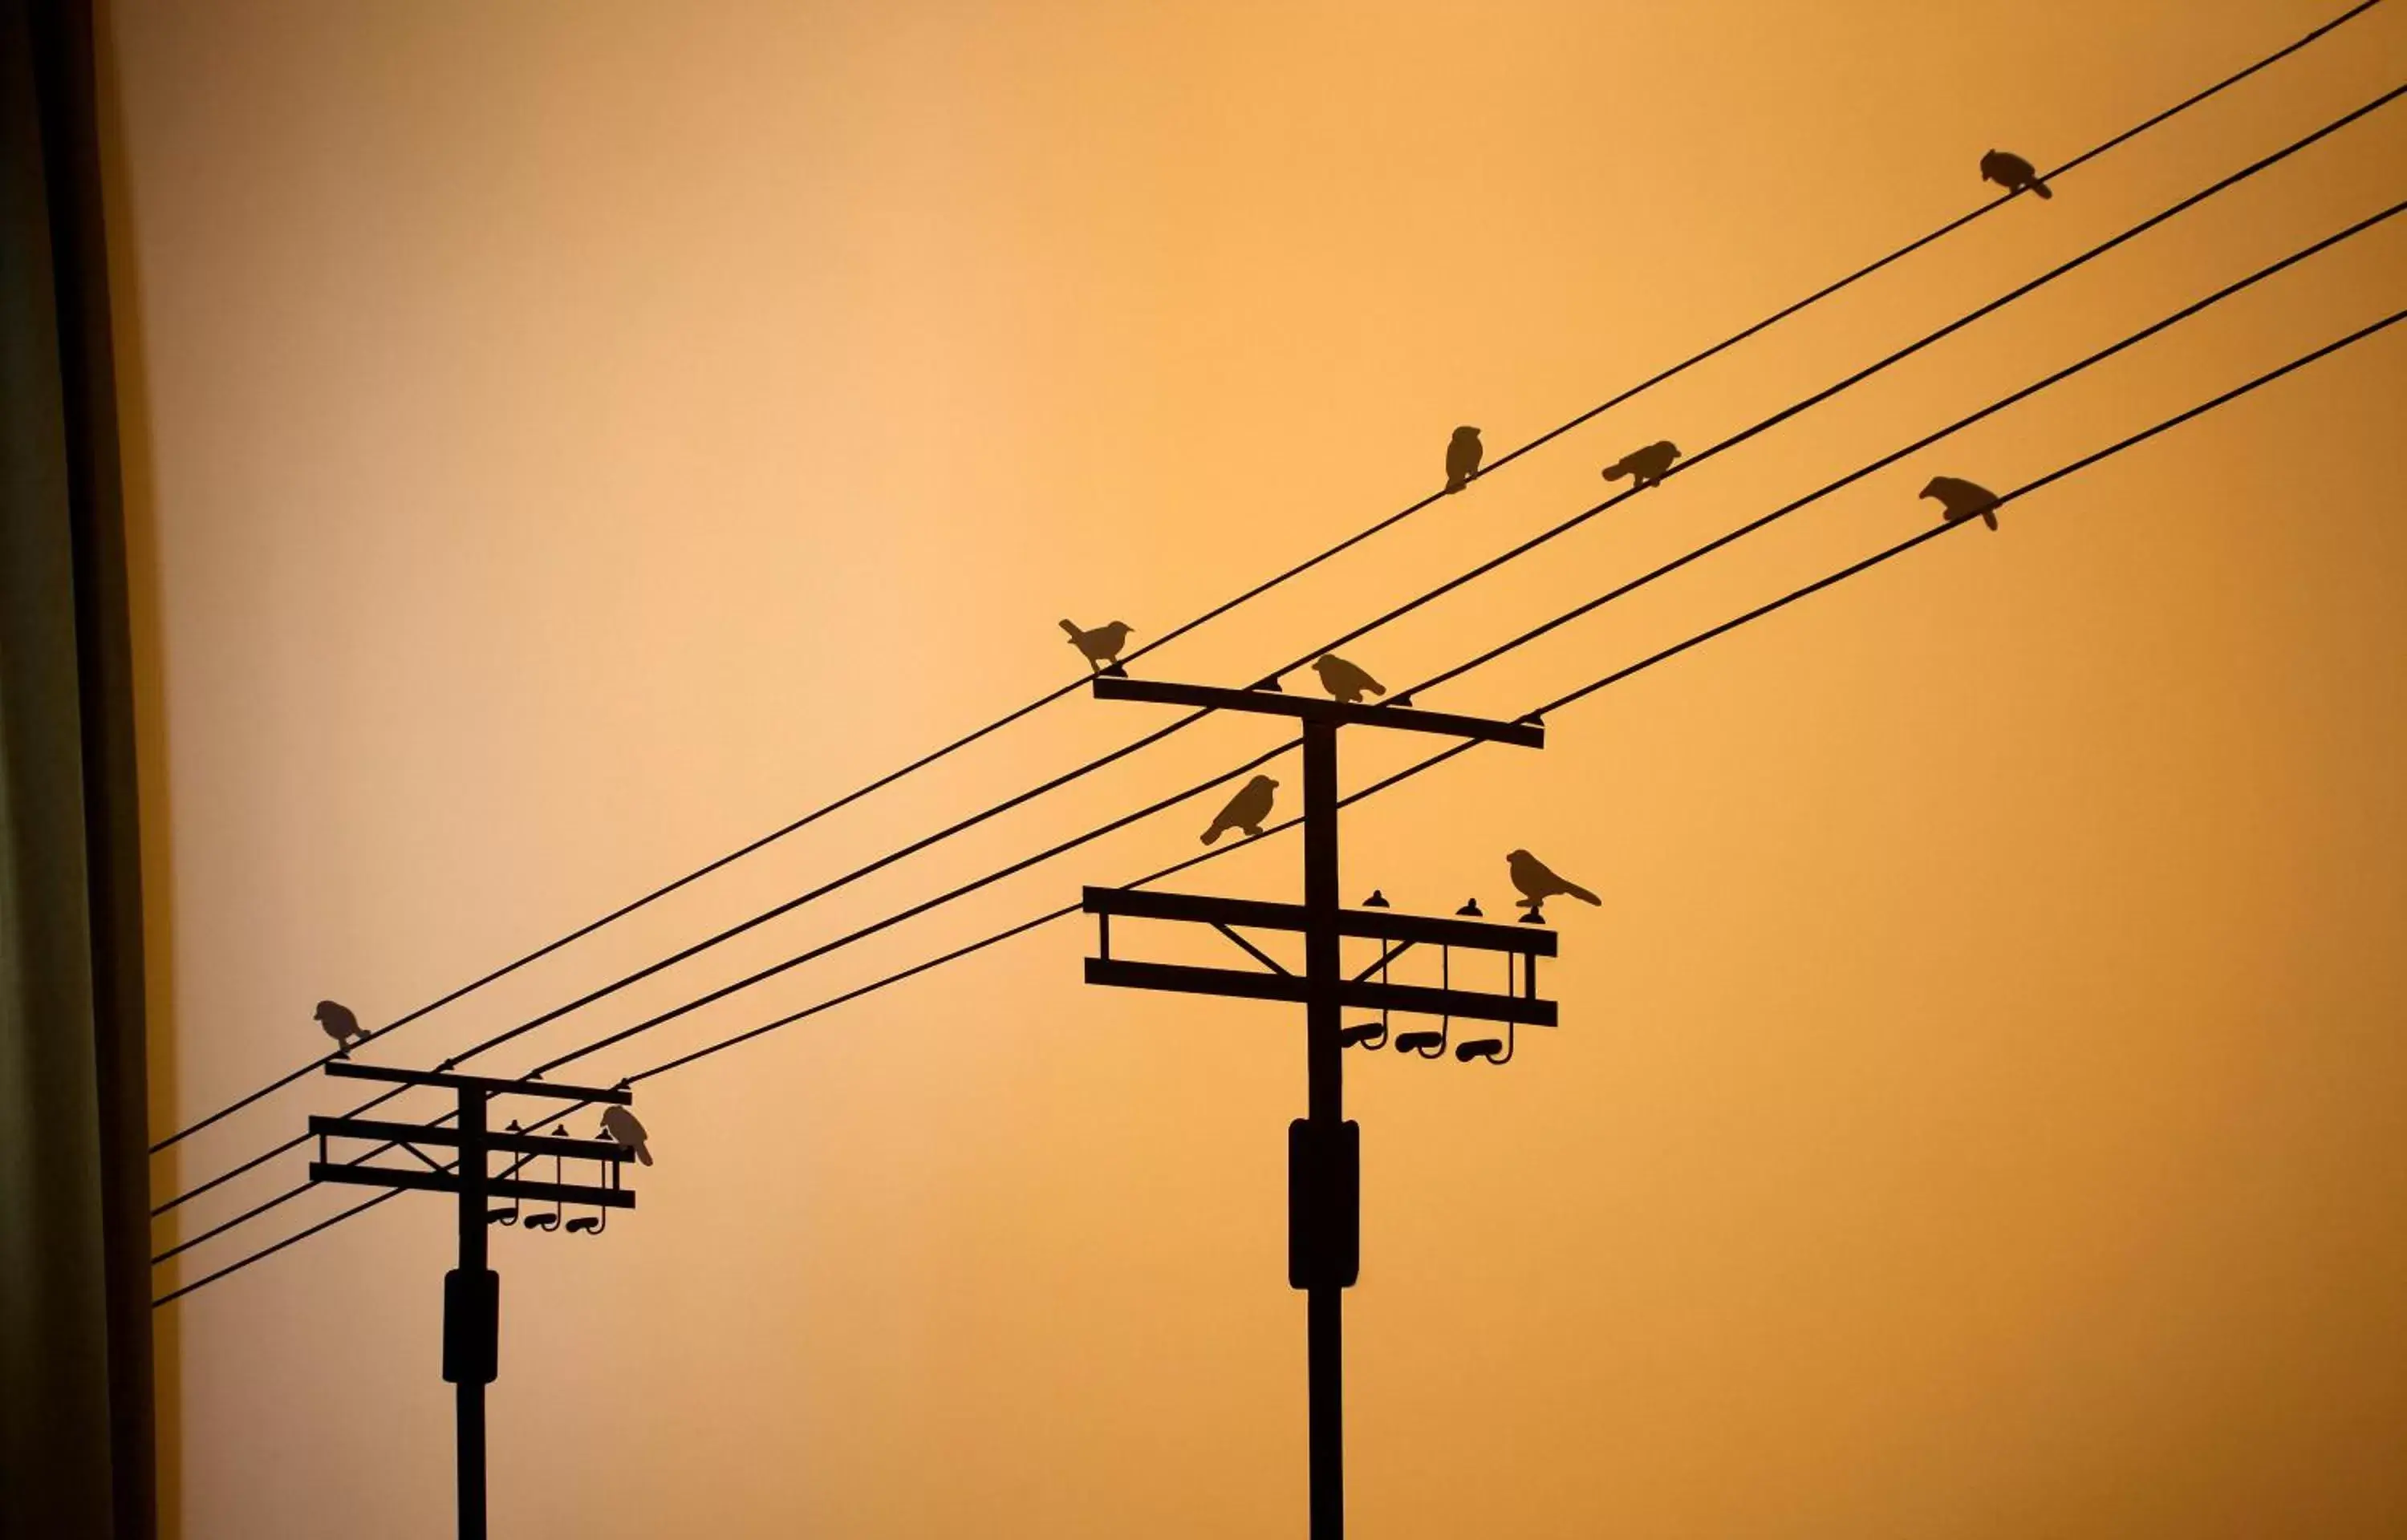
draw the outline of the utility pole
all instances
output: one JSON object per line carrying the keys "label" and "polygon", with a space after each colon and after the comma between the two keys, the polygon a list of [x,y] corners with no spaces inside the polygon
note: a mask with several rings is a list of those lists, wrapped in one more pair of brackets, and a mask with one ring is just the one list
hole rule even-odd
{"label": "utility pole", "polygon": [[[337,1060],[325,1066],[329,1076],[449,1089],[457,1094],[456,1127],[345,1117],[311,1116],[308,1127],[319,1141],[318,1159],[309,1166],[312,1180],[452,1194],[458,1199],[458,1262],[444,1282],[443,1378],[456,1386],[458,1540],[487,1540],[485,1388],[497,1378],[498,1275],[488,1266],[488,1223],[515,1222],[522,1199],[554,1204],[553,1226],[561,1205],[590,1205],[598,1209],[633,1208],[635,1195],[621,1187],[621,1167],[636,1151],[616,1141],[490,1130],[487,1103],[493,1095],[527,1095],[587,1104],[631,1106],[632,1092],[367,1066]],[[333,1162],[326,1145],[330,1137],[373,1140],[418,1158],[423,1169]],[[556,1172],[566,1160],[595,1161],[606,1171],[606,1186],[517,1180],[513,1174],[531,1159],[553,1155]],[[517,1157],[498,1179],[489,1171],[488,1156],[496,1151]],[[449,1165],[426,1154],[420,1146],[458,1151]],[[599,1222],[569,1221],[571,1231],[598,1234]],[[506,1198],[512,1207],[497,1210],[492,1201]]]}
{"label": "utility pole", "polygon": [[[1311,1540],[1343,1540],[1344,1497],[1342,1297],[1360,1271],[1360,1128],[1343,1114],[1343,1053],[1350,1038],[1374,1047],[1368,1032],[1348,1033],[1340,1020],[1346,1007],[1380,1010],[1379,1042],[1390,1010],[1547,1027],[1556,1024],[1556,1005],[1535,994],[1535,958],[1557,953],[1553,931],[1470,920],[1394,914],[1382,908],[1341,906],[1337,733],[1341,726],[1374,727],[1542,749],[1545,728],[1534,721],[1503,722],[1388,705],[1357,705],[1286,695],[1275,685],[1242,690],[1103,676],[1092,685],[1097,699],[1144,701],[1299,719],[1303,734],[1303,904],[1295,905],[1108,888],[1086,888],[1082,907],[1099,917],[1099,955],[1086,962],[1086,981],[1095,984],[1303,1003],[1306,1017],[1307,1115],[1289,1126],[1289,1285],[1306,1294]],[[1260,969],[1218,969],[1113,958],[1109,925],[1113,915],[1209,925],[1252,957]],[[1504,954],[1517,979],[1503,995],[1388,983],[1386,966],[1416,944]],[[1303,934],[1305,968],[1299,978],[1237,933],[1239,927]],[[1346,937],[1374,939],[1382,948],[1377,961],[1349,979],[1342,967],[1341,945]],[[1490,1044],[1465,1044],[1459,1057],[1496,1057]]]}

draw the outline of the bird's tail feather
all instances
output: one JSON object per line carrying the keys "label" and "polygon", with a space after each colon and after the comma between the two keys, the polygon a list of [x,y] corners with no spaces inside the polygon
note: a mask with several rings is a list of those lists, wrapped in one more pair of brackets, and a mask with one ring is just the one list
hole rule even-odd
{"label": "bird's tail feather", "polygon": [[1994,508],[1986,508],[1981,511],[1981,516],[1989,530],[1996,530],[2001,527]]}
{"label": "bird's tail feather", "polygon": [[1602,473],[1603,478],[1609,481],[1617,481],[1627,478],[1631,473],[1626,466],[1618,463],[1604,468]]}
{"label": "bird's tail feather", "polygon": [[2045,182],[2034,179],[2030,185],[2030,189],[2035,195],[2043,199],[2052,199],[2052,191]]}
{"label": "bird's tail feather", "polygon": [[648,1166],[654,1164],[647,1146],[639,1145],[634,1151],[636,1157],[640,1164]]}
{"label": "bird's tail feather", "polygon": [[1602,900],[1596,894],[1581,886],[1566,883],[1564,892],[1568,896],[1601,908]]}
{"label": "bird's tail feather", "polygon": [[1079,628],[1071,621],[1065,618],[1058,622],[1061,627],[1074,642],[1081,639],[1084,634]]}
{"label": "bird's tail feather", "polygon": [[1215,843],[1218,836],[1222,831],[1221,827],[1217,824],[1210,828],[1206,830],[1201,838],[1202,842],[1207,846]]}

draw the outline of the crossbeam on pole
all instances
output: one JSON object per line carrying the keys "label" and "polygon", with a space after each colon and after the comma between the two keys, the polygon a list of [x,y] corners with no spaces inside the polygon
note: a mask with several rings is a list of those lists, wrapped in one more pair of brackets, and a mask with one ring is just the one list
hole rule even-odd
{"label": "crossbeam on pole", "polygon": [[[1558,954],[1558,933],[1544,926],[1411,914],[1378,909],[1339,909],[1336,923],[1341,936],[1436,944],[1462,949],[1550,957]],[[1082,909],[1090,913],[1294,932],[1306,930],[1309,913],[1303,905],[1117,887],[1088,886],[1082,890]]]}
{"label": "crossbeam on pole", "polygon": [[[1446,1016],[1552,1028],[1559,1024],[1557,1001],[1526,996],[1341,979],[1335,993],[1341,1008]],[[1302,976],[1090,957],[1085,961],[1085,979],[1090,984],[1303,1004],[1310,998],[1310,981]]]}
{"label": "crossbeam on pole", "polygon": [[565,1085],[544,1081],[460,1075],[442,1071],[422,1071],[335,1060],[324,1065],[325,1072],[333,1077],[485,1093],[491,1095],[525,1095],[609,1105],[632,1105],[632,1090]]}
{"label": "crossbeam on pole", "polygon": [[1337,726],[1360,725],[1535,748],[1545,747],[1545,728],[1538,722],[1506,722],[1391,705],[1355,705],[1267,690],[1242,689],[1098,675],[1092,683],[1096,699],[1140,701],[1280,716]]}
{"label": "crossbeam on pole", "polygon": [[[308,1169],[312,1180],[340,1184],[407,1189],[458,1194],[464,1190],[457,1170],[440,1172],[312,1162]],[[635,1194],[627,1189],[495,1178],[487,1180],[480,1190],[490,1197],[515,1197],[619,1208],[635,1208]]]}
{"label": "crossbeam on pole", "polygon": [[[312,1115],[307,1122],[311,1136],[339,1137],[402,1144],[459,1148],[464,1140],[459,1131],[446,1126],[390,1121]],[[623,1163],[634,1158],[632,1149],[610,1140],[501,1131],[485,1133],[479,1141],[485,1149],[529,1154],[552,1154],[565,1158]]]}

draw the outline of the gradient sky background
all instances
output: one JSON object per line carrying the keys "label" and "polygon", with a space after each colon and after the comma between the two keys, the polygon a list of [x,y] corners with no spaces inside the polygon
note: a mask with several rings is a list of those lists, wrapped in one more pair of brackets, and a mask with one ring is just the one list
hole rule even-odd
{"label": "gradient sky background", "polygon": [[[115,4],[115,243],[142,646],[156,1126],[169,1129],[315,1054],[320,996],[380,1023],[1075,673],[1055,618],[1127,619],[1146,637],[1431,489],[1456,423],[1502,451],[1982,199],[1985,148],[2060,162],[2330,16],[2339,0],[1311,5]],[[2394,332],[1894,564],[1556,715],[1544,755],[1486,749],[1349,815],[1346,887],[1431,911],[1508,900],[1502,853],[1525,844],[1605,898],[1559,909],[1564,1022],[1503,1071],[1355,1054],[1348,1108],[1365,1125],[1364,1273],[1348,1305],[1349,1507],[1361,1536],[2393,1536],[2407,1530],[2407,336]],[[1284,1009],[1083,988],[1088,927],[1066,923],[641,1088],[661,1160],[602,1244],[503,1232],[504,1371],[491,1397],[495,1533],[529,1536],[1247,1535],[1303,1531],[1303,1304],[1284,1284],[1284,1122],[1303,1109],[1301,1022]],[[1577,433],[1151,660],[1147,672],[1234,684],[1601,496],[1598,466],[1659,436],[1700,448],[2400,82],[2407,10],[2389,4],[2251,83]],[[159,1313],[169,1533],[214,1537],[448,1533],[453,1435],[436,1337],[449,1209],[407,1196]],[[2399,198],[2407,104],[1346,653],[1391,683],[1433,671]],[[2390,225],[1424,701],[1508,715],[1921,528],[1932,473],[2013,486],[2398,307],[2407,232]],[[421,1065],[1165,719],[1077,698],[372,1050]],[[1217,721],[491,1055],[507,1073],[1217,770],[1274,741],[1260,723]],[[1141,826],[579,1066],[605,1081],[1192,852],[1214,801]],[[348,1101],[312,1083],[192,1140],[156,1166],[164,1195]],[[1291,838],[1208,867],[1194,889],[1293,897]],[[297,1180],[298,1154],[191,1207],[185,1236]],[[264,1242],[349,1200],[314,1193],[244,1233]],[[1349,786],[1420,748],[1349,742]],[[239,1256],[230,1236],[162,1284]]]}

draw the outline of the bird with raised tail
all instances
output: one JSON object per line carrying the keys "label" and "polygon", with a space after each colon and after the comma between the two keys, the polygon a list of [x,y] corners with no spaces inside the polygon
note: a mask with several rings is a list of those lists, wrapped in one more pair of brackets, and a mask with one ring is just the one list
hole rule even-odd
{"label": "bird with raised tail", "polygon": [[631,1150],[639,1163],[646,1166],[654,1164],[648,1143],[648,1132],[630,1109],[620,1106],[612,1106],[605,1109],[601,1114],[601,1123],[604,1136]]}
{"label": "bird with raised tail", "polygon": [[1976,516],[1981,517],[1991,530],[1999,530],[1999,523],[1995,510],[2000,499],[1997,494],[1976,483],[1952,476],[1935,476],[1928,482],[1917,498],[1938,501],[1942,506],[1945,522],[1951,525]]}
{"label": "bird with raised tail", "polygon": [[1132,629],[1123,621],[1114,621],[1091,629],[1083,629],[1065,617],[1058,623],[1068,635],[1070,642],[1090,663],[1091,671],[1119,671],[1118,655],[1127,643]]}
{"label": "bird with raised tail", "polygon": [[1591,891],[1560,876],[1526,850],[1514,850],[1507,855],[1509,874],[1514,884],[1524,897],[1516,902],[1526,911],[1523,923],[1542,924],[1542,906],[1547,898],[1559,896],[1571,897],[1595,906],[1601,906],[1601,898]]}
{"label": "bird with raised tail", "polygon": [[1991,149],[1985,154],[1980,162],[1980,175],[1984,180],[1997,184],[2011,193],[2028,191],[2044,199],[2052,199],[2052,191],[2041,177],[2030,162],[2009,151]]}
{"label": "bird with raised tail", "polygon": [[1202,842],[1210,845],[1223,833],[1232,829],[1241,830],[1250,838],[1261,836],[1263,823],[1271,813],[1277,782],[1266,775],[1256,775],[1236,793],[1202,836]]}
{"label": "bird with raised tail", "polygon": [[1445,490],[1448,494],[1458,491],[1478,473],[1484,451],[1477,427],[1463,426],[1455,430],[1446,450],[1446,462],[1447,481]]}
{"label": "bird with raised tail", "polygon": [[1657,486],[1682,453],[1675,445],[1669,440],[1656,442],[1632,452],[1602,471],[1602,477],[1608,480],[1633,479],[1633,491]]}
{"label": "bird with raised tail", "polygon": [[327,1036],[335,1041],[337,1056],[347,1056],[350,1047],[368,1038],[369,1035],[360,1024],[354,1013],[346,1007],[333,1000],[320,1000],[316,1007],[312,1016]]}
{"label": "bird with raised tail", "polygon": [[1312,665],[1325,689],[1340,703],[1359,705],[1366,695],[1386,695],[1385,687],[1360,668],[1332,654],[1323,654]]}

